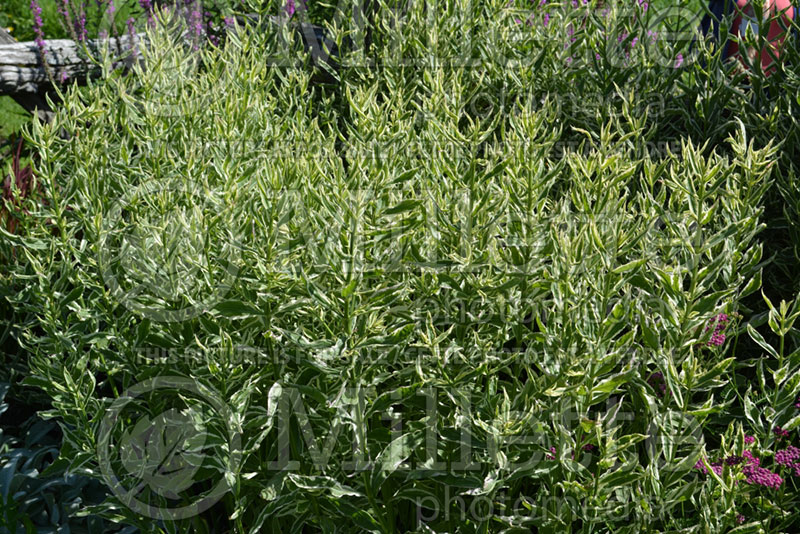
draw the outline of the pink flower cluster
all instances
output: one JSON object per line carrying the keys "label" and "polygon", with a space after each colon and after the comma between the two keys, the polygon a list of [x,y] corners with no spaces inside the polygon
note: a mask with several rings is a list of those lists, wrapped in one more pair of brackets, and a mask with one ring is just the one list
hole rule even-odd
{"label": "pink flower cluster", "polygon": [[[724,344],[726,337],[724,333],[722,333],[725,329],[730,319],[728,315],[724,313],[720,313],[715,317],[711,319],[710,324],[706,326],[705,331],[708,331],[713,325],[714,331],[711,338],[706,344],[710,346],[720,346]],[[679,53],[680,63],[676,63],[676,68],[679,67],[683,60],[682,56]]]}
{"label": "pink flower cluster", "polygon": [[[769,488],[779,488],[783,482],[783,478],[780,475],[760,466],[760,459],[754,455],[751,451],[745,450],[741,456],[734,455],[727,457],[723,460],[710,463],[711,468],[718,477],[722,475],[724,465],[731,467],[743,464],[742,471],[746,478],[747,483],[753,485],[757,485]],[[781,465],[788,465],[795,469],[796,473],[800,474],[800,464],[792,463],[800,457],[800,449],[791,447],[785,451],[780,451],[781,454],[779,463],[783,462],[788,462]],[[709,471],[704,462],[700,460],[693,466],[707,475]],[[778,456],[776,453],[776,461]]]}
{"label": "pink flower cluster", "polygon": [[785,449],[775,452],[775,460],[778,464],[789,467],[795,467],[795,461],[800,458],[800,449],[794,446],[790,446]]}
{"label": "pink flower cluster", "polygon": [[772,472],[767,469],[760,466],[760,459],[756,457],[749,451],[744,451],[743,456],[747,459],[747,463],[743,468],[742,472],[746,477],[746,482],[752,485],[758,485],[770,488],[777,488],[783,483],[783,479],[777,474]]}
{"label": "pink flower cluster", "polygon": [[783,483],[783,478],[779,475],[759,466],[748,465],[743,468],[743,472],[746,476],[746,482],[752,485],[758,485],[769,488],[776,489]]}

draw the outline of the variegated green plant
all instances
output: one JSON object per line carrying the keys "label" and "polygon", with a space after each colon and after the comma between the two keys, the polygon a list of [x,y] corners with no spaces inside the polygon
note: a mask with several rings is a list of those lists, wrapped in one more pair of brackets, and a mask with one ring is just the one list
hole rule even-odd
{"label": "variegated green plant", "polygon": [[[287,532],[645,532],[758,530],[758,522],[782,506],[781,530],[795,528],[795,482],[788,477],[777,492],[747,481],[743,470],[699,472],[713,453],[742,455],[746,432],[766,441],[773,423],[797,434],[781,384],[793,380],[795,341],[787,307],[769,316],[782,334],[770,383],[761,371],[760,398],[754,401],[743,380],[752,364],[720,342],[719,314],[739,315],[758,345],[769,352],[745,303],[761,289],[766,211],[776,170],[786,168],[780,139],[767,143],[752,114],[715,123],[697,107],[726,113],[723,97],[700,92],[719,81],[722,95],[738,92],[719,59],[703,45],[707,66],[691,63],[684,71],[643,56],[633,69],[607,60],[565,69],[566,52],[556,34],[570,22],[569,11],[544,26],[516,28],[505,1],[452,1],[430,12],[417,3],[402,11],[381,2],[369,55],[358,44],[359,29],[340,22],[328,26],[340,49],[338,84],[312,84],[308,58],[286,27],[235,34],[222,49],[194,52],[168,42],[169,31],[155,31],[143,65],[127,77],[110,73],[83,93],[71,90],[53,125],[34,124],[27,135],[39,154],[34,166],[48,202],[24,206],[18,234],[3,233],[6,298],[22,318],[13,333],[29,355],[27,384],[48,393],[65,435],[61,453],[75,472],[107,482],[112,496],[104,505],[83,510],[154,532]],[[749,429],[755,408],[767,419]]]}

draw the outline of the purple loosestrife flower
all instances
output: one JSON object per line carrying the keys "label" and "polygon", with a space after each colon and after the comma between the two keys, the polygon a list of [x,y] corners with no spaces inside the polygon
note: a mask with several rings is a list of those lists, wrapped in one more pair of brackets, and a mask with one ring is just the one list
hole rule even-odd
{"label": "purple loosestrife flower", "polygon": [[546,459],[549,460],[555,460],[555,457],[556,451],[555,447],[550,447],[549,450],[551,454],[547,455],[546,454]]}
{"label": "purple loosestrife flower", "polygon": [[[37,1],[38,0],[31,0],[30,7],[34,15],[34,30],[36,35],[35,42],[42,56],[46,54],[43,30],[43,22],[41,16],[42,10]],[[42,59],[44,61],[43,56]]]}
{"label": "purple loosestrife flower", "polygon": [[232,28],[234,25],[234,19],[231,17],[227,17],[226,15],[223,19],[224,23],[225,24],[227,28]]}
{"label": "purple loosestrife flower", "polygon": [[795,408],[800,409],[800,396],[798,396],[795,403]]}
{"label": "purple loosestrife flower", "polygon": [[745,444],[752,444],[755,442],[755,438],[754,436],[746,435],[745,434],[744,439]]}
{"label": "purple loosestrife flower", "polygon": [[75,24],[76,26],[75,30],[77,35],[80,42],[84,42],[86,40],[87,36],[86,21],[85,4],[86,3],[82,2],[79,14]]}
{"label": "purple loosestrife flower", "polygon": [[60,5],[57,5],[57,10],[58,14],[65,18],[65,19],[69,17],[68,5],[69,1],[70,0],[61,0],[61,1]]}
{"label": "purple loosestrife flower", "polygon": [[546,13],[545,12],[543,25],[546,27],[547,27],[550,19],[550,17],[549,13]]}
{"label": "purple loosestrife flower", "polygon": [[136,40],[136,34],[134,26],[134,19],[135,18],[131,17],[126,20],[127,29],[131,47],[135,56],[138,55],[138,46]]}
{"label": "purple loosestrife flower", "polygon": [[114,23],[115,18],[115,14],[116,8],[115,10],[114,0],[108,0],[108,6],[106,10],[106,15],[107,13],[111,26],[113,35],[117,34],[116,26]]}
{"label": "purple loosestrife flower", "polygon": [[194,6],[190,14],[190,23],[191,29],[194,33],[195,41],[193,45],[193,50],[199,50],[199,43],[203,36],[203,32],[202,17],[201,13],[198,8]]}
{"label": "purple loosestrife flower", "polygon": [[147,16],[147,22],[148,26],[152,27],[154,25],[153,12],[152,0],[139,0],[139,5],[145,12]]}
{"label": "purple loosestrife flower", "polygon": [[797,459],[800,459],[800,449],[793,446],[790,446],[785,449],[775,452],[775,461],[779,464],[788,467],[793,467]]}
{"label": "purple loosestrife flower", "polygon": [[[681,53],[679,53],[676,58],[675,67],[673,68],[680,68],[683,63],[683,57]],[[724,334],[722,337],[722,342],[724,342]],[[713,341],[713,336],[712,338],[712,343]]]}
{"label": "purple loosestrife flower", "polygon": [[66,82],[69,76],[68,76],[67,72],[62,70],[60,74],[59,79],[62,84]]}
{"label": "purple loosestrife flower", "polygon": [[295,1],[293,0],[286,0],[286,3],[284,9],[288,16],[292,17],[296,10]]}
{"label": "purple loosestrife flower", "polygon": [[742,524],[746,519],[744,515],[740,514],[739,513],[736,517],[736,519],[737,523]]}

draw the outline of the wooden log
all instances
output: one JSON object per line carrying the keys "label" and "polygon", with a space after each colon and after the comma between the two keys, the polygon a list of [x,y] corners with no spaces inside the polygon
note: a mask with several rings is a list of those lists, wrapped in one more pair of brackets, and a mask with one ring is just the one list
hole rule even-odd
{"label": "wooden log", "polygon": [[[42,61],[40,51],[34,42],[17,43],[0,45],[0,94],[39,94],[53,87]],[[94,66],[86,57],[82,45],[70,40],[46,40],[45,59],[48,66],[57,80],[64,73],[70,79],[83,79]],[[104,46],[108,46],[121,58],[126,56],[132,59],[136,56],[130,49],[130,37],[126,35],[118,38],[89,40],[86,45],[91,53],[96,53]],[[142,34],[135,36],[138,44],[144,41],[145,36]]]}
{"label": "wooden log", "polygon": [[0,27],[0,45],[5,44],[12,44],[16,42],[16,41],[5,29]]}

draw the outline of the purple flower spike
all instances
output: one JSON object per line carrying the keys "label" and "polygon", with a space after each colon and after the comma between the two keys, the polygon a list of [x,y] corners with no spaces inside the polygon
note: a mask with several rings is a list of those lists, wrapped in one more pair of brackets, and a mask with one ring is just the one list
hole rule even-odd
{"label": "purple flower spike", "polygon": [[43,30],[43,22],[41,17],[42,11],[41,7],[39,5],[37,0],[31,0],[30,7],[34,15],[34,30],[36,35],[35,42],[42,55],[46,54]]}
{"label": "purple flower spike", "polygon": [[129,17],[126,22],[128,33],[129,38],[134,55],[138,55],[138,47],[136,41],[136,34],[134,26],[134,17]]}

